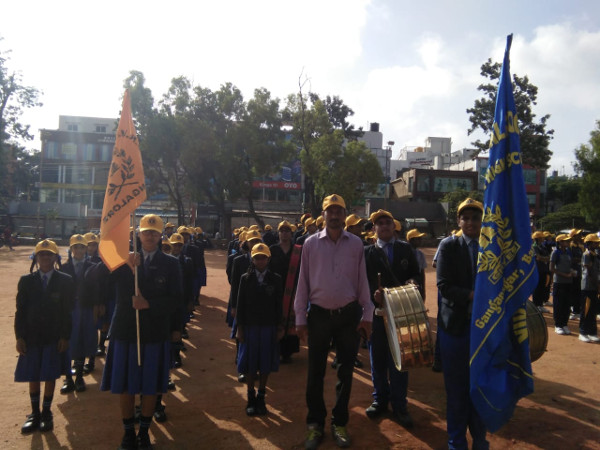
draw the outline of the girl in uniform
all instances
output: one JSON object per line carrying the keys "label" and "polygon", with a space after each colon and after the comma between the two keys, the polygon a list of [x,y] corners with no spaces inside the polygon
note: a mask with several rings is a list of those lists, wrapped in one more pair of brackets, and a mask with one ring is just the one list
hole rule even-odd
{"label": "girl in uniform", "polygon": [[[15,375],[15,382],[28,382],[32,411],[20,431],[25,434],[36,430],[49,431],[53,429],[53,417],[50,409],[53,398],[56,379],[60,378],[63,353],[67,350],[71,331],[71,311],[74,293],[74,283],[70,276],[55,270],[58,252],[56,244],[50,240],[43,240],[35,246],[34,261],[40,269],[24,276],[19,280],[16,302],[15,325],[16,349],[19,354]],[[45,383],[44,387],[43,408],[40,413],[41,381]]]}
{"label": "girl in uniform", "polygon": [[[247,416],[264,415],[268,412],[265,403],[265,392],[269,374],[278,370],[279,364],[279,341],[283,335],[282,299],[283,293],[281,277],[268,269],[270,250],[263,242],[253,246],[251,251],[252,263],[247,271],[241,278],[237,301],[236,319],[237,323],[237,338],[240,343],[238,359],[238,372],[244,374],[247,382],[248,402],[246,408]],[[255,391],[255,384],[257,372],[259,376],[258,396]]]}

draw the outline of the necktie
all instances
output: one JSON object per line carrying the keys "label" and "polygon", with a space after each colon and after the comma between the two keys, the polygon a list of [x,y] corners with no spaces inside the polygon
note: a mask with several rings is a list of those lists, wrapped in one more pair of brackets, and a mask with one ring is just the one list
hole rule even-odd
{"label": "necktie", "polygon": [[391,265],[393,262],[393,243],[387,243],[386,246],[386,250],[389,262],[390,262]]}
{"label": "necktie", "polygon": [[144,272],[148,273],[150,262],[150,256],[147,256],[144,261]]}
{"label": "necktie", "polygon": [[44,290],[47,288],[48,281],[48,277],[45,273],[42,278],[42,286]]}
{"label": "necktie", "polygon": [[82,267],[82,263],[78,262],[75,266],[75,272],[77,277],[79,277],[81,275]]}
{"label": "necktie", "polygon": [[477,241],[474,239],[470,241],[469,245],[471,253],[472,266],[473,270],[473,274],[476,275],[477,269],[478,246],[478,245]]}

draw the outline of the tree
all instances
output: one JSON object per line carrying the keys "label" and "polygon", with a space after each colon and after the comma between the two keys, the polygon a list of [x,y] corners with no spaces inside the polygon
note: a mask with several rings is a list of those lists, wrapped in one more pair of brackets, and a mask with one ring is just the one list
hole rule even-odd
{"label": "tree", "polygon": [[[523,164],[529,165],[535,168],[547,169],[552,153],[549,149],[550,140],[553,138],[554,130],[546,130],[549,113],[537,120],[532,107],[537,104],[538,87],[530,83],[528,76],[520,77],[513,73],[513,90],[520,131],[520,142],[523,160]],[[466,110],[470,117],[471,126],[468,131],[469,136],[478,129],[488,136],[492,134],[496,100],[497,86],[501,70],[501,64],[488,59],[481,67],[481,75],[491,82],[479,85],[477,89],[485,95],[474,102],[474,106]],[[477,141],[471,143],[478,149],[477,154],[487,151],[489,142]]]}
{"label": "tree", "polygon": [[459,204],[463,202],[467,198],[471,198],[475,200],[479,201],[483,203],[483,193],[478,191],[473,191],[469,192],[461,188],[459,188],[451,192],[446,193],[439,201],[441,203],[448,203],[447,216],[450,226],[454,227],[456,223],[457,212]]}
{"label": "tree", "polygon": [[574,151],[577,161],[574,165],[575,170],[582,175],[581,180],[581,188],[579,191],[579,202],[581,206],[581,210],[587,221],[597,227],[600,223],[600,204],[597,196],[600,191],[600,120],[596,120],[596,129],[591,131],[589,145],[582,145]]}
{"label": "tree", "polygon": [[21,75],[17,72],[9,70],[7,63],[9,59],[8,52],[0,52],[0,181],[0,206],[4,206],[9,197],[10,190],[6,184],[9,180],[7,162],[13,158],[13,153],[22,150],[18,141],[27,141],[34,138],[29,132],[29,125],[22,124],[20,119],[25,109],[43,105],[39,100],[40,93],[36,88],[23,85]]}
{"label": "tree", "polygon": [[582,213],[581,205],[578,203],[571,203],[562,206],[555,212],[553,212],[537,220],[537,228],[541,230],[550,230],[554,232],[557,232],[562,229],[581,228],[587,228],[588,225],[584,216]]}
{"label": "tree", "polygon": [[574,203],[578,203],[578,196],[581,189],[581,178],[579,177],[556,176],[547,178],[546,209],[546,213],[552,212],[564,205]]}

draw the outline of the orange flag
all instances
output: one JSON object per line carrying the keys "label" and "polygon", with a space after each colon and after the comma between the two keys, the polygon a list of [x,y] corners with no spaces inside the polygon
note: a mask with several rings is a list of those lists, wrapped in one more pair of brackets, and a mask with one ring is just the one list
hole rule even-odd
{"label": "orange flag", "polygon": [[116,141],[114,146],[102,213],[100,234],[99,253],[102,259],[111,272],[122,265],[127,261],[129,252],[129,238],[130,216],[135,210],[146,198],[146,192],[142,162],[136,131],[132,119],[129,93],[126,89],[123,101],[122,109],[116,136]]}

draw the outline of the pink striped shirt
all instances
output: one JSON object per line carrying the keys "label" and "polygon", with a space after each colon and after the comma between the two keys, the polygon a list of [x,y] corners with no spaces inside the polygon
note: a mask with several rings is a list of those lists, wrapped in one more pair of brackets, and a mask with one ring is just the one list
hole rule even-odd
{"label": "pink striped shirt", "polygon": [[364,247],[362,241],[353,234],[343,231],[337,242],[331,241],[325,229],[316,233],[304,242],[302,251],[300,273],[294,306],[296,321],[296,325],[306,325],[307,321],[306,315],[309,302],[327,309],[336,309],[341,308],[353,301],[358,300],[363,309],[362,321],[372,321],[374,306],[370,297],[364,255]]}

